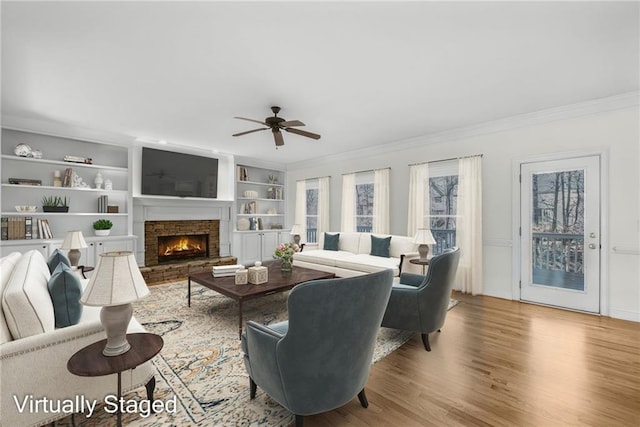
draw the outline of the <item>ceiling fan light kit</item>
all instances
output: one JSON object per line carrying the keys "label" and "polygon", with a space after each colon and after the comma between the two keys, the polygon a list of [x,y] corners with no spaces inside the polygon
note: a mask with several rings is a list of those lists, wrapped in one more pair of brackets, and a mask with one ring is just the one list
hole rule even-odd
{"label": "ceiling fan light kit", "polygon": [[266,127],[254,129],[234,134],[233,137],[240,136],[259,131],[271,129],[275,142],[276,148],[284,145],[284,140],[281,130],[285,130],[285,131],[317,140],[322,136],[318,134],[294,128],[296,127],[305,126],[305,124],[298,120],[292,120],[288,121],[281,117],[277,116],[281,109],[277,106],[272,106],[271,109],[275,116],[265,118],[263,121],[241,117],[234,117],[234,118],[258,123]]}

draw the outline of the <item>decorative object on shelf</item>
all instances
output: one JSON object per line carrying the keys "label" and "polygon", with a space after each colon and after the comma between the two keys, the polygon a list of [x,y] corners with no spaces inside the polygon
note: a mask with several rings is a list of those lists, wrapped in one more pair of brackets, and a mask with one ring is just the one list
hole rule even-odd
{"label": "decorative object on shelf", "polygon": [[42,151],[39,149],[33,149],[32,152],[32,157],[36,159],[42,159],[43,155]]}
{"label": "decorative object on shelf", "polygon": [[292,267],[293,257],[294,254],[300,251],[300,246],[296,243],[289,243],[281,243],[275,248],[274,253],[274,258],[280,259],[282,260],[281,269],[283,271],[291,271]]}
{"label": "decorative object on shelf", "polygon": [[277,209],[273,208],[269,208],[267,212],[270,215],[276,215],[277,213]]}
{"label": "decorative object on shelf", "polygon": [[277,184],[278,180],[278,177],[274,174],[269,174],[268,176],[268,180],[270,184]]}
{"label": "decorative object on shelf", "polygon": [[94,232],[96,236],[108,236],[113,225],[112,221],[111,221],[107,219],[99,219],[92,223],[92,225],[94,230]]}
{"label": "decorative object on shelf", "polygon": [[19,143],[14,149],[14,153],[16,156],[23,157],[32,157],[32,150],[30,146],[26,144],[22,143]]}
{"label": "decorative object on shelf", "polygon": [[88,306],[101,306],[100,320],[107,334],[107,342],[102,354],[106,356],[115,356],[126,353],[130,348],[126,336],[126,332],[133,313],[132,303],[149,294],[149,290],[139,270],[133,252],[111,252],[100,254],[98,262],[85,291],[80,299],[81,303]]}
{"label": "decorative object on shelf", "polygon": [[16,211],[19,212],[36,212],[37,208],[37,206],[26,205],[23,205],[19,206],[15,206]]}
{"label": "decorative object on shelf", "polygon": [[243,194],[245,198],[249,198],[253,199],[258,198],[258,192],[253,190],[245,190]]}
{"label": "decorative object on shelf", "polygon": [[267,190],[267,198],[270,199],[275,199],[275,192],[273,187],[269,187]]}
{"label": "decorative object on shelf", "polygon": [[419,243],[418,251],[420,255],[420,261],[427,261],[429,251],[429,247],[428,245],[437,243],[436,242],[430,230],[425,228],[418,229],[414,238],[414,243]]}
{"label": "decorative object on shelf", "polygon": [[92,164],[92,159],[90,158],[86,158],[77,156],[69,155],[65,155],[63,159],[66,162],[77,163],[88,164]]}
{"label": "decorative object on shelf", "polygon": [[301,225],[297,224],[294,224],[291,229],[290,234],[294,236],[293,237],[295,244],[298,245],[300,244],[301,236],[300,236],[304,231]]}
{"label": "decorative object on shelf", "polygon": [[248,280],[250,284],[260,284],[268,282],[268,271],[267,267],[264,267],[260,261],[256,261],[254,266],[248,269]]}
{"label": "decorative object on shelf", "polygon": [[248,270],[243,268],[238,270],[235,273],[235,283],[236,285],[240,285],[247,284],[248,282]]}
{"label": "decorative object on shelf", "polygon": [[60,170],[55,170],[54,173],[53,186],[56,187],[62,187],[62,178]]}
{"label": "decorative object on shelf", "polygon": [[250,229],[250,221],[246,218],[239,218],[237,221],[236,226],[238,231],[246,231]]}
{"label": "decorative object on shelf", "polygon": [[68,212],[69,208],[68,203],[69,201],[66,196],[63,198],[59,196],[50,196],[48,197],[46,196],[42,198],[42,202],[43,212]]}
{"label": "decorative object on shelf", "polygon": [[279,230],[283,228],[283,225],[278,223],[274,223],[270,224],[270,229],[277,230]]}
{"label": "decorative object on shelf", "polygon": [[63,242],[60,248],[62,249],[69,250],[68,257],[72,267],[77,267],[81,256],[80,249],[87,248],[88,246],[83,236],[82,232],[78,230],[74,230],[67,233]]}
{"label": "decorative object on shelf", "polygon": [[101,173],[102,172],[98,172],[95,177],[94,180],[94,184],[96,189],[102,189],[102,185],[104,181]]}
{"label": "decorative object on shelf", "polygon": [[113,184],[111,180],[107,178],[107,179],[104,180],[104,189],[108,191],[114,190],[113,189]]}
{"label": "decorative object on shelf", "polygon": [[9,178],[8,180],[9,184],[22,185],[27,185],[38,186],[42,185],[42,181],[37,179],[21,178]]}
{"label": "decorative object on shelf", "polygon": [[88,184],[82,180],[84,179],[81,177],[74,171],[72,174],[72,182],[71,187],[78,188],[89,188],[89,184]]}
{"label": "decorative object on shelf", "polygon": [[119,211],[119,207],[116,205],[108,205],[107,208],[107,213],[118,213]]}

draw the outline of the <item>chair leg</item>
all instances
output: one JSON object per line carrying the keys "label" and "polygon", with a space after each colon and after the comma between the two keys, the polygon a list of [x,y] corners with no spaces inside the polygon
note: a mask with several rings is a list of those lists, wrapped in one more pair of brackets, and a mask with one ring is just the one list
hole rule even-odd
{"label": "chair leg", "polygon": [[295,418],[295,423],[296,427],[303,427],[303,418],[305,418],[301,415],[297,415],[296,413]]}
{"label": "chair leg", "polygon": [[424,333],[421,334],[423,343],[426,351],[431,351],[430,345],[429,342],[428,334]]}
{"label": "chair leg", "polygon": [[257,385],[256,384],[250,376],[250,399],[254,399],[256,394],[257,389]]}
{"label": "chair leg", "polygon": [[368,401],[365,393],[365,389],[364,388],[358,393],[358,397],[362,407],[367,408],[368,406]]}

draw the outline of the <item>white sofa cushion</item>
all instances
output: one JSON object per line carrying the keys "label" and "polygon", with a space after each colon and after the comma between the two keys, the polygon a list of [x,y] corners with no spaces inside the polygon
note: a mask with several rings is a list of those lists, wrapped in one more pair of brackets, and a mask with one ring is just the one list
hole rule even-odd
{"label": "white sofa cushion", "polygon": [[[0,306],[1,304],[1,300],[6,284],[7,284],[16,264],[22,255],[20,252],[14,252],[0,259]],[[0,316],[0,344],[7,342],[12,341],[12,337],[3,313]]]}
{"label": "white sofa cushion", "polygon": [[360,235],[363,233],[349,232],[340,232],[339,243],[339,250],[354,253],[352,254],[357,254],[359,249],[360,239]]}
{"label": "white sofa cushion", "polygon": [[50,273],[45,259],[39,251],[33,250],[25,253],[18,261],[5,288],[2,298],[2,306],[5,318],[13,339],[23,338],[54,330],[55,319],[53,307],[47,285],[50,277]]}
{"label": "white sofa cushion", "polygon": [[346,258],[344,257],[355,255],[350,252],[341,251],[319,250],[306,250],[301,252],[294,254],[294,263],[297,261],[303,261],[322,265],[335,266],[336,260]]}
{"label": "white sofa cushion", "polygon": [[393,235],[390,242],[390,247],[389,249],[391,257],[399,258],[402,254],[406,255],[416,253],[418,249],[418,244],[414,243],[413,238],[414,237],[410,237]]}
{"label": "white sofa cushion", "polygon": [[354,255],[346,256],[341,259],[336,260],[335,266],[341,268],[369,273],[380,271],[386,269],[392,269],[395,275],[399,275],[399,258],[390,258],[368,255],[370,254],[356,254]]}

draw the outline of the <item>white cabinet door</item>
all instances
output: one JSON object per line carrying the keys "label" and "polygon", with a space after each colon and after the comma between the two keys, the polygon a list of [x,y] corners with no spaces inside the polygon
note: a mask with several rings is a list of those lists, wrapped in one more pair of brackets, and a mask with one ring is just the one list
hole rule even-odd
{"label": "white cabinet door", "polygon": [[262,257],[262,237],[260,233],[243,233],[240,238],[241,242],[241,256],[240,258],[242,263],[247,265],[252,264],[257,261],[261,261]]}
{"label": "white cabinet door", "polygon": [[96,242],[96,255],[107,252],[122,251],[134,251],[134,245],[132,239],[120,239],[118,240],[100,240]]}
{"label": "white cabinet door", "polygon": [[6,256],[13,252],[17,252],[24,253],[31,250],[37,250],[41,252],[45,259],[48,259],[49,255],[49,249],[48,244],[42,243],[37,244],[27,244],[11,245],[7,245],[3,244],[0,248],[0,253],[2,257]]}
{"label": "white cabinet door", "polygon": [[278,240],[278,232],[263,232],[262,235],[262,249],[261,253],[262,257],[261,261],[272,260],[273,258],[273,253],[278,243],[280,243]]}

